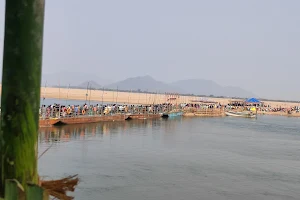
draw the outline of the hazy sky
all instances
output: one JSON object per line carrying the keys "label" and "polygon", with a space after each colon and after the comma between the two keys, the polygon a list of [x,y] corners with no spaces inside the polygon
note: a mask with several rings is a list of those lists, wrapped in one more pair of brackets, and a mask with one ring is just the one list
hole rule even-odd
{"label": "hazy sky", "polygon": [[[238,86],[250,90],[262,97],[300,100],[299,80],[300,70],[300,0],[172,0],[85,0],[47,0],[46,6],[43,69],[43,73],[52,73],[66,70],[83,71],[99,74],[98,76],[106,79],[119,80],[129,77],[143,75],[150,75],[156,79],[169,82],[181,79],[200,78],[213,80],[222,85]],[[0,46],[3,47],[4,9],[4,0],[0,0]],[[2,61],[2,47],[0,53],[0,58]]]}

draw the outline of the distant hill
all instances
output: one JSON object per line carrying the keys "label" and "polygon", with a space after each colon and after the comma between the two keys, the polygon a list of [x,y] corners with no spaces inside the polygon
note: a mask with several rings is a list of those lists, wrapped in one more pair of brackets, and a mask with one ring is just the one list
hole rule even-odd
{"label": "distant hill", "polygon": [[211,95],[217,96],[232,97],[240,97],[244,98],[251,97],[256,97],[257,95],[238,87],[228,86],[222,86],[213,81],[209,80],[199,79],[191,79],[187,80],[182,80],[171,83],[172,86],[181,88],[191,94],[204,95],[208,96]]}
{"label": "distant hill", "polygon": [[248,98],[249,97],[258,97],[258,96],[249,91],[243,89],[239,87],[229,86],[222,86],[211,80],[197,79],[182,80],[171,83],[167,83],[160,81],[156,80],[150,76],[141,76],[129,78],[118,82],[113,83],[109,80],[105,80],[100,78],[95,74],[71,72],[63,72],[59,73],[43,75],[42,87],[45,85],[45,81],[47,81],[47,86],[58,86],[58,85],[67,87],[70,83],[70,86],[87,89],[88,82],[92,88],[99,89],[103,88],[115,90],[129,90],[145,92],[157,92],[162,93],[167,92],[171,92],[183,94],[189,94],[209,96],[211,95],[215,96]]}
{"label": "distant hill", "polygon": [[138,76],[140,77],[135,77],[126,79],[112,84],[107,85],[104,87],[108,89],[112,89],[127,90],[135,90],[153,92],[173,92],[184,93],[186,92],[182,89],[168,84],[154,79],[150,76]]}
{"label": "distant hill", "polygon": [[140,76],[126,79],[109,85],[103,86],[108,89],[130,90],[135,90],[153,92],[159,91],[160,92],[175,92],[183,94],[190,94],[210,96],[211,95],[215,96],[234,97],[239,97],[243,98],[252,97],[257,97],[257,95],[238,87],[228,86],[222,86],[213,81],[209,80],[197,79],[182,80],[174,82],[169,84],[156,80],[150,76]]}
{"label": "distant hill", "polygon": [[62,71],[60,72],[48,74],[43,74],[42,77],[42,86],[45,86],[46,82],[48,87],[51,86],[56,86],[60,85],[61,86],[68,86],[69,84],[72,86],[78,86],[78,84],[83,83],[88,81],[86,80],[93,80],[95,84],[96,85],[100,85],[100,87],[108,84],[113,83],[113,81],[100,78],[97,74],[86,72],[82,72],[66,71]]}
{"label": "distant hill", "polygon": [[99,89],[103,88],[103,86],[102,86],[96,82],[94,81],[86,81],[84,82],[79,85],[78,84],[78,88],[82,88],[86,89],[88,86],[88,88]]}

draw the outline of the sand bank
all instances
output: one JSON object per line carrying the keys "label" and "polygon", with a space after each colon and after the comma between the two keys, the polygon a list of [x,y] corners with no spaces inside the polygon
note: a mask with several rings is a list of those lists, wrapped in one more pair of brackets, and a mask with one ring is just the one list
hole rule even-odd
{"label": "sand bank", "polygon": [[[124,92],[110,91],[94,90],[88,91],[85,89],[76,89],[58,88],[54,88],[46,87],[48,88],[41,87],[41,97],[50,98],[64,99],[77,100],[87,100],[103,102],[131,103],[132,104],[148,104],[165,103],[169,97],[164,94],[156,94],[136,93]],[[287,108],[300,105],[298,103],[280,102],[264,101],[265,105],[269,105],[272,107],[282,107]],[[172,103],[191,103],[192,100],[198,99],[198,97],[188,96],[179,96],[178,100]],[[231,100],[239,100],[241,99],[219,98],[205,98],[211,101],[220,102],[223,105],[227,104]],[[88,96],[85,95],[88,94]]]}
{"label": "sand bank", "polygon": [[[50,98],[64,99],[75,100],[85,100],[98,101],[99,103],[104,102],[109,102],[131,104],[155,104],[168,102],[167,101],[168,96],[164,94],[156,94],[136,93],[124,92],[110,91],[94,90],[88,91],[85,89],[78,89],[58,88],[46,87],[48,88],[41,87],[41,97]],[[264,101],[265,105],[269,105],[272,107],[281,107],[288,108],[299,105],[298,103],[278,102]],[[187,96],[181,96],[175,101],[171,101],[174,103],[191,103],[191,101],[199,99],[199,97]],[[210,101],[220,102],[222,105],[226,105],[231,100],[239,100],[241,99],[219,98],[204,98]]]}

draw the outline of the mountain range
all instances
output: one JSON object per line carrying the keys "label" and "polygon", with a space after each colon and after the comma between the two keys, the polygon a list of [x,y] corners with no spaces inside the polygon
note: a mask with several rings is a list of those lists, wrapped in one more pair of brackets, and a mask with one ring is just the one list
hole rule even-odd
{"label": "mountain range", "polygon": [[85,88],[83,89],[90,88],[99,89],[103,88],[103,86],[94,81],[86,81],[77,86],[79,88]]}
{"label": "mountain range", "polygon": [[[211,80],[197,79],[180,80],[175,82],[169,83],[164,82],[156,80],[150,76],[141,76],[129,78],[120,81],[114,82],[110,80],[103,79],[95,74],[84,73],[70,72],[61,73],[47,74],[42,76],[43,86],[47,82],[46,86],[66,86],[70,85],[74,87],[75,86],[79,88],[85,88],[89,87],[97,89],[103,88],[117,90],[131,90],[136,91],[155,92],[162,93],[167,92],[172,93],[189,94],[210,96],[211,95],[215,96],[234,97],[248,98],[249,97],[256,97],[258,96],[249,91],[243,89],[239,87],[231,86],[222,86]],[[81,84],[77,84],[81,82]]]}
{"label": "mountain range", "polygon": [[105,88],[111,89],[128,90],[135,90],[153,92],[176,92],[182,94],[190,94],[210,96],[211,95],[215,96],[234,97],[248,98],[249,97],[256,97],[258,96],[249,91],[243,89],[239,87],[229,86],[222,86],[211,80],[197,79],[182,80],[170,83],[161,82],[156,80],[150,76],[138,76],[140,77],[129,78],[118,82],[112,83],[114,84],[105,85]]}
{"label": "mountain range", "polygon": [[161,81],[158,81],[154,79],[150,76],[139,76],[137,77],[130,78],[111,84],[107,85],[104,87],[110,89],[129,90],[136,90],[152,92],[170,92],[185,93],[185,90],[182,89],[171,84],[165,83]]}

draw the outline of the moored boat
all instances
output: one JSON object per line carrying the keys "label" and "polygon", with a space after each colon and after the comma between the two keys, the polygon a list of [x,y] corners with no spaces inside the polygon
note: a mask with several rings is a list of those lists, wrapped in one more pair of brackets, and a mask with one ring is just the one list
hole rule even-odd
{"label": "moored boat", "polygon": [[226,111],[225,114],[227,116],[237,117],[252,118],[256,118],[256,114],[253,113],[248,111],[244,111],[240,112],[236,111]]}
{"label": "moored boat", "polygon": [[61,125],[74,124],[78,124],[95,123],[100,122],[119,121],[123,121],[127,119],[128,119],[129,115],[121,114],[117,114],[113,115],[105,115],[91,116],[85,115],[87,116],[78,116],[68,117],[56,118],[44,119],[40,119],[39,124],[40,127],[48,127]]}
{"label": "moored boat", "polygon": [[160,118],[161,116],[161,114],[130,114],[128,118],[129,119],[151,119]]}
{"label": "moored boat", "polygon": [[183,112],[181,111],[170,111],[172,112],[167,112],[162,114],[162,117],[165,118],[174,117],[178,117],[183,115]]}

